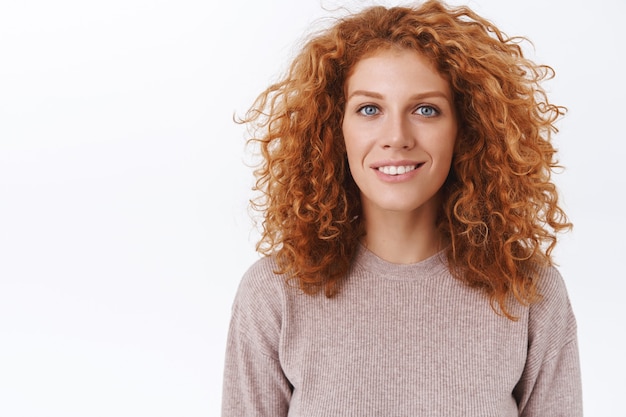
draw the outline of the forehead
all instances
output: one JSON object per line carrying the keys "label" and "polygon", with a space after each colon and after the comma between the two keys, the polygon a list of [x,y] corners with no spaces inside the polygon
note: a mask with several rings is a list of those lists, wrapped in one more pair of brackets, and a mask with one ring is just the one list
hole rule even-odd
{"label": "forehead", "polygon": [[389,90],[389,91],[408,88],[416,90],[433,89],[442,91],[450,95],[450,86],[448,80],[436,68],[433,62],[426,56],[413,50],[403,49],[382,49],[367,55],[358,60],[349,73],[344,86],[345,93],[349,95],[349,90],[365,88],[372,89]]}

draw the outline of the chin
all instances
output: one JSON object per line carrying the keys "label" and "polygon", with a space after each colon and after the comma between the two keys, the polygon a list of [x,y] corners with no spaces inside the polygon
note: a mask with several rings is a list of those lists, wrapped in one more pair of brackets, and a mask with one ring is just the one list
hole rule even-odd
{"label": "chin", "polygon": [[387,201],[377,205],[379,210],[388,212],[401,214],[402,213],[408,214],[413,213],[418,213],[425,210],[427,210],[432,206],[428,202],[424,203],[414,203],[412,204],[405,201],[393,202]]}
{"label": "chin", "polygon": [[395,195],[391,198],[366,199],[362,201],[364,210],[372,213],[375,212],[386,213],[390,215],[412,214],[429,216],[437,212],[441,204],[437,194],[429,197],[421,196],[416,196],[412,199],[407,199],[406,193],[401,196]]}

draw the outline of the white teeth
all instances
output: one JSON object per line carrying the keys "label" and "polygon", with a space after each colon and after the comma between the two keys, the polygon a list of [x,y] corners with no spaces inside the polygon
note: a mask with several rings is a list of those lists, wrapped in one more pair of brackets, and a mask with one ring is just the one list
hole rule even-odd
{"label": "white teeth", "polygon": [[389,175],[399,175],[404,174],[413,170],[418,166],[414,165],[408,165],[406,166],[384,166],[378,167],[378,170],[383,173]]}

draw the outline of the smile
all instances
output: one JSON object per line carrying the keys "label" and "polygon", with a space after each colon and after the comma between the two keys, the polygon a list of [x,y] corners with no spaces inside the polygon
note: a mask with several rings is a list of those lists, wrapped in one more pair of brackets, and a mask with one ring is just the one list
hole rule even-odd
{"label": "smile", "polygon": [[407,173],[416,169],[424,163],[421,163],[416,165],[394,166],[381,166],[377,168],[377,170],[387,175],[401,175]]}

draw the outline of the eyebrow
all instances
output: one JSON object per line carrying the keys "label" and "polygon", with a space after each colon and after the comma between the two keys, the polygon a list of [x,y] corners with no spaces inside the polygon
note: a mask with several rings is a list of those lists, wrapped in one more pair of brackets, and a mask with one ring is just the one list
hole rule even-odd
{"label": "eyebrow", "polygon": [[[413,100],[434,97],[441,97],[449,101],[450,97],[444,93],[437,90],[415,94],[409,98]],[[379,93],[365,90],[356,90],[347,97],[348,102],[352,97],[357,96],[362,96],[374,98],[379,99],[384,99],[383,95]]]}

